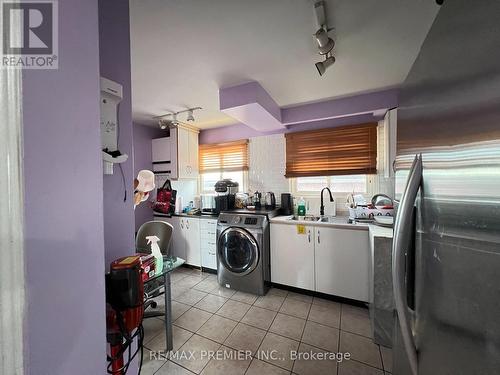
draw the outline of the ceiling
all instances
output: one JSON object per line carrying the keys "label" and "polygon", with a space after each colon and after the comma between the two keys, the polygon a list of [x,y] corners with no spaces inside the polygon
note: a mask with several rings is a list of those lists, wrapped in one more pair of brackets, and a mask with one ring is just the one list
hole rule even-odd
{"label": "ceiling", "polygon": [[202,129],[232,124],[235,120],[219,111],[218,88],[255,80],[259,82],[280,106],[290,106],[360,93],[395,86],[403,82],[439,9],[434,0],[326,0],[329,26],[336,29],[330,33],[336,41],[334,52],[337,62],[320,78],[313,63],[320,60],[313,37],[315,30],[311,0],[130,0],[131,22],[132,100],[134,122],[155,126],[154,116],[199,105],[204,109],[196,112],[195,126]]}

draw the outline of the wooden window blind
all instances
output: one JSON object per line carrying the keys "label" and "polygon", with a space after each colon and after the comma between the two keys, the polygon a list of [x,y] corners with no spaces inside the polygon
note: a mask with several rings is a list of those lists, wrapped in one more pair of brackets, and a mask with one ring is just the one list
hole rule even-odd
{"label": "wooden window blind", "polygon": [[376,174],[377,144],[377,123],[371,123],[364,124],[286,134],[286,177],[328,176],[333,175],[366,174]]}
{"label": "wooden window blind", "polygon": [[199,146],[199,167],[200,173],[213,172],[235,171],[248,170],[248,140],[241,140],[232,142],[216,144],[203,144]]}

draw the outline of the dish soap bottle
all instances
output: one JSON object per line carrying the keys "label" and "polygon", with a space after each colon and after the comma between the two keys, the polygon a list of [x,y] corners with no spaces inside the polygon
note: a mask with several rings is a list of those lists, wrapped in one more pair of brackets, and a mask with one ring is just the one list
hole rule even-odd
{"label": "dish soap bottle", "polygon": [[306,214],[306,203],[303,197],[300,197],[299,202],[298,200],[297,212],[298,216],[305,216]]}
{"label": "dish soap bottle", "polygon": [[159,246],[157,242],[161,240],[156,236],[148,236],[146,237],[147,243],[151,245],[151,250],[152,254],[155,258],[156,262],[156,270],[155,275],[158,275],[162,273],[163,267],[163,256],[161,253]]}

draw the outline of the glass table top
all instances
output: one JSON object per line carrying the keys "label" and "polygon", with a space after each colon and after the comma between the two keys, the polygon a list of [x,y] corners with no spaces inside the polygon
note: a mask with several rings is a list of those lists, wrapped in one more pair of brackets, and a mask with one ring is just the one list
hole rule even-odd
{"label": "glass table top", "polygon": [[[171,272],[185,263],[185,260],[181,258],[174,256],[165,256],[164,254],[163,259],[163,267],[162,272],[154,276],[149,278],[146,282],[148,282],[164,275]],[[148,251],[144,251],[144,253],[150,253],[149,248]],[[141,252],[140,249],[137,249],[137,252]]]}

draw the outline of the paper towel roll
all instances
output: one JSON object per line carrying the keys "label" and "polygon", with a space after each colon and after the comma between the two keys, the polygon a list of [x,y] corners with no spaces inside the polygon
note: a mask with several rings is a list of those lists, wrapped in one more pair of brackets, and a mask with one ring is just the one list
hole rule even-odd
{"label": "paper towel roll", "polygon": [[175,213],[178,214],[182,213],[183,207],[183,201],[181,196],[177,196],[176,198],[175,207]]}

